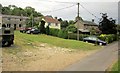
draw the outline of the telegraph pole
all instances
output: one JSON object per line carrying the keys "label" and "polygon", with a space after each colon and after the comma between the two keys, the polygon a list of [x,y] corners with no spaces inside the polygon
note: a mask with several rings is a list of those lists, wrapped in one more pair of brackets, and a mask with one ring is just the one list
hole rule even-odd
{"label": "telegraph pole", "polygon": [[78,7],[78,11],[77,20],[77,40],[79,40],[79,20],[80,22],[79,13],[79,4],[81,3],[77,3]]}

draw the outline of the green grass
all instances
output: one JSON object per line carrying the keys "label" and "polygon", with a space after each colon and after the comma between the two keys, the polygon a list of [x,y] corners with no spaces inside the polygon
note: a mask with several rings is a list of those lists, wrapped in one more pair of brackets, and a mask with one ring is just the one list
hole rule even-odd
{"label": "green grass", "polygon": [[16,38],[15,42],[18,41],[19,41],[19,45],[20,44],[22,44],[20,41],[23,41],[25,45],[25,41],[27,43],[33,43],[38,42],[43,43],[47,43],[47,44],[59,47],[66,48],[76,49],[85,50],[91,50],[98,49],[101,47],[99,46],[95,46],[92,44],[86,43],[81,41],[71,40],[59,38],[51,36],[39,34],[39,35],[28,34],[24,33],[20,33],[19,31],[15,31],[15,38]]}
{"label": "green grass", "polygon": [[[118,61],[112,66],[111,71],[118,71],[118,62],[120,65],[120,61]],[[120,71],[120,70],[119,69],[119,71]]]}

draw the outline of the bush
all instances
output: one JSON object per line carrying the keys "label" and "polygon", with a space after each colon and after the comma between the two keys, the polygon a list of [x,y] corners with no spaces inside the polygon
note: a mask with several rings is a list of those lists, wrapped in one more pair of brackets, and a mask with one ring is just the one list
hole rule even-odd
{"label": "bush", "polygon": [[58,29],[56,29],[50,28],[49,32],[49,36],[50,35],[58,37],[58,34],[60,30]]}
{"label": "bush", "polygon": [[58,37],[66,39],[68,38],[68,34],[66,30],[60,30],[58,34]]}
{"label": "bush", "polygon": [[50,28],[50,30],[49,35],[58,37],[66,39],[68,38],[68,35],[66,30],[62,30]]}
{"label": "bush", "polygon": [[46,28],[46,34],[49,35],[50,31],[50,29],[48,25]]}
{"label": "bush", "polygon": [[112,42],[117,40],[117,35],[113,34],[105,35],[107,34],[102,34],[99,36],[97,37],[102,40],[107,42],[108,43],[112,43]]}

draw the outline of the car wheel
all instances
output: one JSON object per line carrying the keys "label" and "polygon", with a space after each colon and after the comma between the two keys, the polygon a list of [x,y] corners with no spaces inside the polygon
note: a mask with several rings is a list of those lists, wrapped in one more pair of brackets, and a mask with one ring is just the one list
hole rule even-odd
{"label": "car wheel", "polygon": [[102,46],[102,43],[99,43],[100,46]]}

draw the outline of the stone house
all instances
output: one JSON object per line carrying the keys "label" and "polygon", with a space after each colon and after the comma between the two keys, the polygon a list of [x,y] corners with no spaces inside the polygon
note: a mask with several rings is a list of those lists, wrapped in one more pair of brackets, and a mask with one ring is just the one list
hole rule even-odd
{"label": "stone house", "polygon": [[26,25],[26,19],[27,21],[28,17],[21,16],[7,15],[0,15],[0,20],[2,21],[0,26],[5,25],[7,26],[5,27],[9,27],[18,28],[25,27]]}
{"label": "stone house", "polygon": [[[5,25],[7,26],[5,27],[12,27],[16,29],[18,29],[22,27],[26,27],[26,22],[29,18],[30,17],[21,16],[7,15],[2,15],[1,13],[0,18],[0,26]],[[49,25],[50,28],[61,29],[60,23],[57,19],[47,16],[45,16],[45,18],[44,16],[42,20],[46,21],[45,22],[45,27]],[[34,20],[35,22],[39,22],[40,20],[39,21],[40,17],[35,17]]]}
{"label": "stone house", "polygon": [[98,30],[99,29],[98,26],[94,21],[95,20],[89,21],[80,20],[76,22],[75,25],[79,30],[81,33],[90,33],[90,30],[93,29]]}

